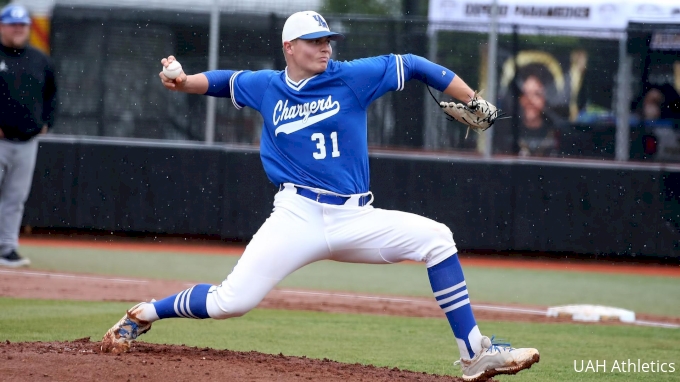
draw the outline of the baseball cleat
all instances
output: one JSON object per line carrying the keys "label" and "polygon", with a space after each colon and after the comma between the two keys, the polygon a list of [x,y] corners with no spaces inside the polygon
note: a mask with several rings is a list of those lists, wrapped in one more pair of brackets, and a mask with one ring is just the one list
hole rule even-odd
{"label": "baseball cleat", "polygon": [[136,340],[138,336],[147,332],[151,329],[151,323],[146,321],[139,320],[137,316],[139,312],[139,307],[146,302],[142,302],[134,306],[126,312],[126,315],[121,318],[114,326],[107,331],[102,340],[101,351],[105,353],[109,352],[114,353],[123,353],[129,351],[132,341]]}
{"label": "baseball cleat", "polygon": [[539,362],[540,356],[538,350],[533,348],[511,348],[509,344],[493,343],[493,340],[485,336],[481,339],[482,351],[477,354],[470,360],[461,359],[453,364],[460,364],[463,371],[463,380],[476,382],[481,381],[485,381],[499,374],[515,374],[522,370],[530,368],[535,363]]}

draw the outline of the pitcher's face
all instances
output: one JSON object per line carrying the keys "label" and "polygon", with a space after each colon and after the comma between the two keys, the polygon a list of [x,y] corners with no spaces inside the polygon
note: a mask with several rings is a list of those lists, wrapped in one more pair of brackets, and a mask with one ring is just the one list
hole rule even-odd
{"label": "pitcher's face", "polygon": [[321,73],[325,71],[332,53],[331,40],[327,37],[309,40],[297,39],[289,43],[289,46],[284,46],[289,52],[294,64],[304,71],[312,73]]}

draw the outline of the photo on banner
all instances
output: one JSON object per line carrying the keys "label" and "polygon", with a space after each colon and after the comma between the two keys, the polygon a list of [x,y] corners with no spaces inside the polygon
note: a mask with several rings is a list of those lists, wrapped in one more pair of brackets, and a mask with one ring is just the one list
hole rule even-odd
{"label": "photo on banner", "polygon": [[[528,156],[613,158],[615,154],[617,104],[615,95],[619,93],[617,78],[619,66],[619,41],[632,20],[677,23],[680,19],[680,3],[666,0],[615,2],[604,0],[574,0],[567,2],[560,0],[498,0],[498,83],[496,103],[511,118],[499,120],[493,129],[493,153]],[[459,71],[473,70],[479,74],[478,78],[467,76],[480,89],[486,88],[486,61],[488,33],[492,7],[490,0],[474,1],[430,0],[428,17],[431,31],[438,32],[438,56],[455,64]],[[478,51],[471,52],[458,44],[454,47],[444,45],[449,41],[473,41],[481,45]],[[657,40],[667,45],[676,41],[676,36],[666,36]],[[659,103],[660,98],[654,91],[647,99]],[[483,140],[476,144],[477,151],[482,151]],[[464,59],[458,60],[454,54],[462,55]]]}
{"label": "photo on banner", "polygon": [[[614,40],[585,38],[579,36],[549,35],[517,35],[518,44],[513,46],[511,35],[500,36],[497,65],[498,75],[497,104],[509,117],[497,122],[494,128],[494,154],[517,154],[524,157],[568,157],[574,155],[574,150],[581,152],[587,149],[580,144],[594,140],[592,134],[600,134],[599,140],[613,140],[613,136],[605,136],[598,131],[609,129],[614,125],[614,101],[613,92],[617,71],[617,56],[618,42]],[[481,55],[480,72],[484,72],[486,65],[486,55]]]}
{"label": "photo on banner", "polygon": [[635,159],[644,159],[651,158],[662,161],[680,162],[680,36],[678,27],[667,26],[655,27],[646,25],[642,31],[640,25],[636,25],[629,35],[628,53],[632,56],[634,76],[640,80],[633,82],[630,121],[633,141],[631,145],[631,157]]}

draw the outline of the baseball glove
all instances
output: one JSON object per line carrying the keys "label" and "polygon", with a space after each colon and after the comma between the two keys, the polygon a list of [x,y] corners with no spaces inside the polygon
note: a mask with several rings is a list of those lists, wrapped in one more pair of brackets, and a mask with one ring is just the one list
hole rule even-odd
{"label": "baseball glove", "polygon": [[478,133],[486,130],[492,126],[497,118],[500,117],[500,111],[493,105],[484,99],[480,99],[476,91],[474,97],[466,104],[451,102],[439,102],[440,107],[444,110],[444,112],[454,119],[466,125],[468,128],[466,135],[467,139],[470,129]]}

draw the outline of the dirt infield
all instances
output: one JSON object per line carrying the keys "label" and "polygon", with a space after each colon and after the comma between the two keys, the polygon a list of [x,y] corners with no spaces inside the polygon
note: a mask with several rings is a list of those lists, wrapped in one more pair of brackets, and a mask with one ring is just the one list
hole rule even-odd
{"label": "dirt infield", "polygon": [[85,338],[69,342],[29,343],[11,343],[7,341],[0,343],[0,374],[3,380],[17,382],[42,380],[47,381],[193,381],[340,381],[344,382],[365,381],[415,381],[426,382],[463,381],[457,378],[355,364],[344,364],[332,361],[278,355],[269,355],[256,352],[239,352],[201,348],[137,343],[130,353],[119,355],[99,353],[98,344]]}
{"label": "dirt infield", "polygon": [[[98,343],[87,338],[69,342],[34,342],[12,343],[6,341],[0,343],[0,379],[10,381],[33,381],[38,380],[61,381],[212,381],[338,381],[348,382],[363,381],[463,381],[458,378],[356,364],[344,364],[332,361],[250,352],[239,352],[171,345],[160,345],[137,342],[130,353],[117,356],[100,353]],[[0,269],[0,296],[5,297],[97,301],[138,301],[170,294],[186,288],[188,284],[183,282],[118,278],[92,275],[68,274],[38,271]],[[324,296],[312,294],[321,292],[275,290],[261,303],[262,308],[310,310],[333,312],[366,313],[428,317],[441,316],[441,311],[434,302],[423,299],[404,300],[397,304],[378,303],[348,295],[341,301],[329,303]]]}
{"label": "dirt infield", "polygon": [[[134,303],[159,298],[175,293],[195,284],[175,281],[120,278],[92,275],[70,274],[37,271],[0,269],[0,296],[22,298],[98,301],[120,301]],[[414,317],[427,317],[444,318],[442,311],[432,298],[382,296],[373,296],[350,293],[336,293],[320,291],[276,289],[267,295],[258,308],[315,311],[334,313],[351,313]],[[480,319],[543,322],[555,322],[537,312],[545,312],[539,307],[523,307],[517,311],[503,311],[483,309],[475,309],[476,317]],[[507,308],[520,308],[516,306]]]}
{"label": "dirt infield", "polygon": [[[0,379],[15,381],[47,380],[52,381],[130,381],[137,380],[160,381],[344,381],[463,381],[458,378],[356,364],[343,364],[332,361],[250,352],[240,352],[170,345],[158,345],[138,342],[129,354],[117,355],[99,353],[98,343],[87,338],[69,342],[0,343]],[[187,282],[109,277],[95,275],[69,274],[29,270],[0,269],[0,296],[22,298],[139,302],[165,296],[187,288]],[[440,308],[432,298],[388,296],[376,296],[318,291],[278,289],[271,292],[259,306],[261,308],[421,317],[443,318]],[[516,268],[533,268],[588,272],[642,274],[671,277],[680,277],[679,267],[667,267],[561,263],[557,262],[493,259],[469,259],[462,257],[463,265]],[[54,246],[209,254],[220,255],[240,255],[243,247],[141,244],[137,243],[85,242],[80,243],[66,240],[21,240],[24,245]],[[484,320],[543,322],[571,322],[566,318],[554,319],[545,316],[546,307],[528,306],[502,306],[473,303],[476,318]],[[638,315],[638,319],[680,325],[680,318]]]}
{"label": "dirt infield", "polygon": [[[471,256],[461,253],[460,258],[462,266],[494,267],[498,268],[531,269],[619,274],[626,274],[669,277],[680,277],[680,266],[676,265],[614,263],[604,261],[562,260],[527,257],[526,258],[489,256]],[[185,243],[163,239],[166,242],[132,241],[128,238],[102,237],[98,239],[85,235],[81,238],[60,237],[52,238],[41,236],[23,236],[20,241],[21,245],[48,247],[74,248],[150,252],[169,252],[229,256],[240,256],[244,250],[244,245],[227,245],[220,243],[205,244]]]}
{"label": "dirt infield", "polygon": [[[94,301],[118,301],[134,303],[159,298],[175,293],[195,284],[176,281],[110,277],[95,275],[71,274],[40,271],[0,269],[0,296],[5,297]],[[367,295],[352,293],[287,289],[275,289],[268,294],[258,307],[269,309],[300,310],[336,313],[371,314],[395,316],[444,318],[441,310],[433,298]],[[546,307],[473,303],[473,309],[477,319],[486,320],[531,322],[572,322],[567,317],[553,318],[546,317]],[[671,324],[680,324],[680,317],[666,317],[638,314],[638,319]]]}

